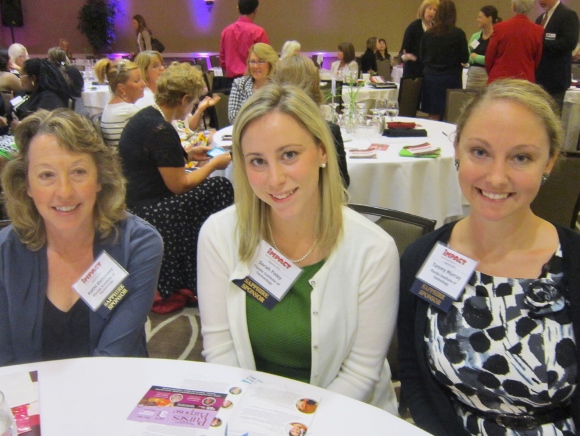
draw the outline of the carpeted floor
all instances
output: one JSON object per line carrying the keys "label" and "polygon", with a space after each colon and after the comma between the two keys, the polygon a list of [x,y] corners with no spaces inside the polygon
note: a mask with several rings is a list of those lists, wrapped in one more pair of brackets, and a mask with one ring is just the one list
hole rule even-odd
{"label": "carpeted floor", "polygon": [[163,358],[196,361],[203,361],[201,354],[202,347],[200,331],[199,312],[198,307],[187,307],[177,311],[166,315],[162,315],[150,312],[145,326],[147,339],[147,345],[150,357],[155,358]]}

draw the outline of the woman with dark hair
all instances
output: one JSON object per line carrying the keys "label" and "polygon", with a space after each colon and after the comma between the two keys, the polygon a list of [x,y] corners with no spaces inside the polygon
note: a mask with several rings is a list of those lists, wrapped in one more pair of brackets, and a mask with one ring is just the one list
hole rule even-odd
{"label": "woman with dark hair", "polygon": [[15,128],[21,120],[39,109],[52,110],[58,108],[67,108],[70,97],[70,93],[68,85],[61,71],[51,61],[32,58],[25,61],[22,68],[20,77],[23,89],[26,93],[21,102],[13,104],[17,118],[19,119],[12,122],[12,127]]}
{"label": "woman with dark hair", "polygon": [[152,34],[147,26],[144,17],[138,14],[133,16],[132,21],[133,27],[136,31],[137,41],[139,52],[149,50],[153,50],[151,41],[152,39]]}
{"label": "woman with dark hair", "polygon": [[332,63],[331,68],[331,76],[339,79],[340,80],[346,79],[347,80],[353,76],[358,79],[358,65],[355,59],[355,49],[351,42],[344,42],[339,44],[337,54],[338,60]]}
{"label": "woman with dark hair", "polygon": [[[580,233],[555,225],[535,215],[530,206],[556,163],[564,139],[556,102],[540,87],[525,80],[503,79],[492,83],[469,103],[458,119],[454,144],[459,183],[464,196],[470,204],[470,213],[461,220],[446,225],[412,243],[401,257],[400,303],[398,323],[401,392],[416,425],[436,436],[499,435],[511,436],[576,435],[580,427],[580,392],[578,385],[580,318]],[[419,272],[440,267],[441,275],[428,277]],[[454,289],[442,287],[441,283],[456,283]],[[436,290],[449,290],[453,299]],[[460,264],[472,266],[465,269],[452,267]],[[441,297],[449,303],[438,307]]]}
{"label": "woman with dark hair", "polygon": [[493,31],[493,26],[502,20],[498,16],[498,11],[496,7],[492,6],[485,6],[481,8],[476,21],[481,30],[473,34],[468,42],[468,46],[470,54],[469,61],[470,66],[468,71],[467,84],[466,88],[481,90],[486,86],[488,77],[485,67],[485,56],[489,41]]}
{"label": "woman with dark hair", "polygon": [[[209,177],[214,170],[227,168],[232,158],[228,152],[209,159],[207,153],[210,149],[204,146],[197,146],[186,152],[176,130],[171,123],[185,118],[192,110],[194,103],[205,88],[202,72],[188,63],[174,63],[162,73],[157,82],[157,91],[154,104],[141,110],[128,121],[119,141],[119,151],[123,161],[123,171],[128,181],[127,190],[127,204],[131,211],[149,222],[158,229],[164,240],[165,250],[158,287],[161,297],[167,300],[167,306],[176,309],[185,305],[186,300],[195,301],[196,291],[196,267],[197,237],[202,224],[208,216],[230,205],[233,201],[233,189],[231,183],[223,177]],[[186,162],[204,160],[206,164],[190,172],[185,171]]]}
{"label": "woman with dark hair", "polygon": [[424,81],[421,110],[429,114],[429,119],[440,121],[445,111],[447,89],[462,89],[462,81],[463,64],[468,62],[469,55],[466,36],[463,30],[455,26],[456,20],[456,10],[455,3],[451,0],[442,0],[438,6],[433,27],[426,31],[421,42],[420,53],[420,59],[424,66],[423,73]]}
{"label": "woman with dark hair", "polygon": [[54,63],[59,68],[68,84],[71,97],[75,100],[74,111],[84,116],[89,116],[89,112],[84,105],[82,98],[82,93],[84,86],[84,80],[82,75],[78,69],[70,65],[70,61],[64,49],[60,47],[53,47],[48,50],[48,59]]}
{"label": "woman with dark hair", "polygon": [[22,85],[20,79],[14,74],[10,72],[9,67],[9,58],[8,51],[4,49],[0,49],[0,92],[7,92],[13,94],[22,90]]}
{"label": "woman with dark hair", "polygon": [[[157,231],[143,220],[127,213],[125,209],[125,184],[116,150],[105,145],[90,121],[69,110],[59,109],[51,112],[41,110],[23,120],[15,133],[18,155],[5,166],[2,177],[6,208],[12,224],[0,232],[0,366],[75,357],[106,356],[147,357],[144,325],[153,301],[163,250],[162,241]],[[75,285],[99,260],[104,268],[105,261],[114,262],[128,273],[126,277],[108,287],[95,280],[93,294],[111,295],[116,304],[93,300]]]}
{"label": "woman with dark hair", "polygon": [[375,74],[377,71],[377,58],[375,54],[377,50],[377,37],[372,37],[367,39],[366,45],[366,49],[365,53],[361,57],[361,72],[364,73]]}
{"label": "woman with dark hair", "polygon": [[420,43],[425,32],[431,28],[438,6],[440,0],[423,0],[417,12],[417,19],[410,23],[405,32],[401,49],[399,55],[400,62],[403,62],[403,77],[415,77],[423,75],[423,65],[419,58]]}
{"label": "woman with dark hair", "polygon": [[375,50],[376,59],[379,61],[389,60],[390,62],[391,57],[388,51],[387,43],[385,39],[381,38],[377,40],[376,52]]}

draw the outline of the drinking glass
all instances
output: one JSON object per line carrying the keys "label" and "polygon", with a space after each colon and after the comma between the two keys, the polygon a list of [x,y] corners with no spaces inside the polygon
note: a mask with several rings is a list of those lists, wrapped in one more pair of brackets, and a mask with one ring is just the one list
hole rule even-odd
{"label": "drinking glass", "polygon": [[15,421],[10,409],[5,399],[4,395],[0,390],[0,436],[17,436],[17,431]]}
{"label": "drinking glass", "polygon": [[398,101],[394,100],[389,100],[387,103],[387,114],[392,122],[396,116],[397,116],[399,112],[399,108]]}
{"label": "drinking glass", "polygon": [[385,99],[377,99],[375,102],[374,114],[375,113],[380,115],[384,115],[387,111],[387,100]]}

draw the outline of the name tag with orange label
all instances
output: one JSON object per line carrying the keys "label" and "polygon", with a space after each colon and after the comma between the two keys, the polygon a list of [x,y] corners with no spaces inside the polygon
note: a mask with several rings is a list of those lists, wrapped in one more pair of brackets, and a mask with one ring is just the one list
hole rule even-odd
{"label": "name tag with orange label", "polygon": [[477,265],[476,261],[452,249],[441,243],[437,243],[417,274],[416,279],[411,288],[411,292],[435,306],[447,312],[453,301],[457,301],[461,295],[466,284],[472,275]]}

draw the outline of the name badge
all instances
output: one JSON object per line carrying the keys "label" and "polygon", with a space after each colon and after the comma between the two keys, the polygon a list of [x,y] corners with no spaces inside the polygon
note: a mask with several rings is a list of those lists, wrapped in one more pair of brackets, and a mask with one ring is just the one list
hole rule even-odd
{"label": "name badge", "polygon": [[104,317],[108,315],[124,297],[128,291],[121,282],[128,276],[128,272],[122,267],[104,250],[97,258],[93,264],[86,270],[78,281],[73,284],[73,288],[93,311]]}
{"label": "name badge", "polygon": [[556,34],[554,33],[546,33],[545,35],[545,39],[548,40],[556,40]]}
{"label": "name badge", "polygon": [[418,273],[410,291],[431,304],[447,312],[451,306],[452,302],[457,300],[463,292],[465,285],[473,273],[477,265],[477,262],[449,248],[441,243],[437,243],[424,263]]}
{"label": "name badge", "polygon": [[303,270],[263,240],[258,247],[258,252],[250,266],[250,273],[246,278],[233,280],[234,285],[235,284],[268,309],[272,309],[286,294],[300,275]]}
{"label": "name badge", "polygon": [[22,103],[28,99],[21,96],[18,96],[10,100],[10,102],[13,107],[13,109],[17,109]]}
{"label": "name badge", "polygon": [[476,49],[480,44],[478,40],[476,39],[471,42],[470,46],[472,49]]}

